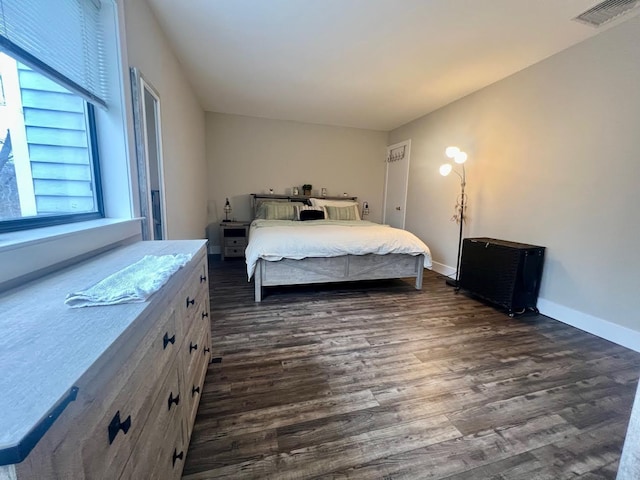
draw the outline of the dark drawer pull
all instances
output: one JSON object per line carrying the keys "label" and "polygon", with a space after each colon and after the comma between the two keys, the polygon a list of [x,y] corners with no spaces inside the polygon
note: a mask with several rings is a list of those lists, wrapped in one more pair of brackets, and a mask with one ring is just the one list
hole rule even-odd
{"label": "dark drawer pull", "polygon": [[203,354],[207,355],[205,354],[211,351],[210,350],[209,347],[205,347],[203,351]]}
{"label": "dark drawer pull", "polygon": [[202,319],[206,318],[208,317],[208,313],[207,312],[203,312],[202,315]]}
{"label": "dark drawer pull", "polygon": [[124,422],[121,421],[120,416],[120,411],[117,411],[114,417],[110,423],[108,427],[109,444],[112,444],[121,429],[125,436],[129,430],[131,426],[131,416],[127,417]]}
{"label": "dark drawer pull", "polygon": [[191,354],[193,350],[197,350],[198,346],[197,344],[192,344],[194,343],[190,342],[189,353]]}
{"label": "dark drawer pull", "polygon": [[202,283],[206,282],[207,279],[206,275],[201,275],[200,278],[200,283]]}
{"label": "dark drawer pull", "polygon": [[193,306],[195,302],[195,300],[188,297],[186,299],[186,306],[188,309],[189,305],[191,305]]}
{"label": "dark drawer pull", "polygon": [[172,461],[174,467],[177,459],[183,460],[183,458],[184,454],[182,450],[179,454],[177,451],[177,449],[174,449]]}
{"label": "dark drawer pull", "polygon": [[174,344],[175,342],[175,334],[171,337],[168,336],[168,332],[164,334],[163,341],[163,349],[167,349],[166,348],[169,343]]}
{"label": "dark drawer pull", "polygon": [[192,389],[192,398],[196,393],[200,393],[200,387],[198,386],[193,386]]}
{"label": "dark drawer pull", "polygon": [[174,399],[172,392],[171,392],[168,399],[168,409],[170,410],[173,403],[175,403],[176,407],[179,403],[180,395],[178,394]]}

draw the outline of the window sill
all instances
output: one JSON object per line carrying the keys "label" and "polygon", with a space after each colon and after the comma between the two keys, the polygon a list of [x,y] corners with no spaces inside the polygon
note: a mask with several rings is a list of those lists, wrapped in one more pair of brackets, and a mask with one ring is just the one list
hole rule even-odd
{"label": "window sill", "polygon": [[89,221],[0,234],[0,263],[3,267],[0,273],[0,291],[11,288],[79,260],[88,254],[109,248],[116,245],[140,239],[141,230],[140,219],[101,219]]}

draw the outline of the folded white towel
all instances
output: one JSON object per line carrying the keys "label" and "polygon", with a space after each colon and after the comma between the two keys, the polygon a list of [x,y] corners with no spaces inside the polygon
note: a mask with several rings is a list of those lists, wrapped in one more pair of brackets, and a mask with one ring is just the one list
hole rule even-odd
{"label": "folded white towel", "polygon": [[109,276],[97,283],[81,291],[68,294],[65,300],[65,304],[73,308],[89,306],[111,305],[123,303],[144,302],[155,292],[161,288],[171,276],[191,259],[191,254],[177,254],[160,256],[148,255],[139,261]]}

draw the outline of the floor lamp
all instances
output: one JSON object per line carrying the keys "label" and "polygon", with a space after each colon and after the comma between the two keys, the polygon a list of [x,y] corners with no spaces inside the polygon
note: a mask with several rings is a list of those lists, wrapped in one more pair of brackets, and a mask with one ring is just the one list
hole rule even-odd
{"label": "floor lamp", "polygon": [[458,147],[448,147],[445,151],[447,157],[453,159],[454,162],[461,165],[462,169],[462,173],[455,171],[450,163],[443,164],[439,170],[440,174],[447,177],[452,171],[460,177],[461,184],[461,193],[455,208],[456,212],[452,218],[455,221],[459,224],[459,233],[456,272],[455,280],[447,278],[446,283],[447,285],[459,288],[459,276],[461,256],[462,240],[463,234],[464,216],[466,205],[466,196],[465,192],[466,180],[466,176],[464,164],[467,159],[467,154],[458,148]]}

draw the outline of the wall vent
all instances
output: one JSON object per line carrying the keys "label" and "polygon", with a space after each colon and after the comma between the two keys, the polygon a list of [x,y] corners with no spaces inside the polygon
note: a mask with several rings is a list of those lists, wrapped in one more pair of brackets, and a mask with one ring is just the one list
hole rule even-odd
{"label": "wall vent", "polygon": [[579,15],[572,20],[575,20],[595,27],[599,27],[604,24],[621,15],[628,13],[630,10],[640,6],[640,0],[605,0]]}

